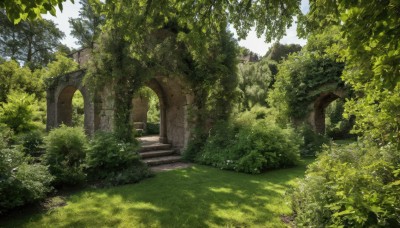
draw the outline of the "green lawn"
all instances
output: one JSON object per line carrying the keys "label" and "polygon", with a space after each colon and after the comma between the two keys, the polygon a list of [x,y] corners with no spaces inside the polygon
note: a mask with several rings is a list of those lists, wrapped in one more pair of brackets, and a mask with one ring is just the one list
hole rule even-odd
{"label": "green lawn", "polygon": [[283,214],[290,214],[291,210],[284,197],[285,191],[296,182],[296,178],[304,176],[305,166],[312,160],[308,160],[302,165],[294,168],[270,171],[260,175],[250,175],[216,169],[209,167],[196,165],[190,168],[160,173],[154,177],[135,184],[103,189],[86,189],[68,197],[66,206],[44,212],[37,212],[30,215],[16,215],[0,222],[0,227],[130,227],[265,227],[285,227],[279,216]]}

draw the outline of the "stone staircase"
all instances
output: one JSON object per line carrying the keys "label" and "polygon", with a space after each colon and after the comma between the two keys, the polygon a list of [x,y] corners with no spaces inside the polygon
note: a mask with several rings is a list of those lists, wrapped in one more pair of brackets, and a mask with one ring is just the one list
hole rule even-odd
{"label": "stone staircase", "polygon": [[155,167],[159,166],[168,165],[182,161],[180,154],[179,156],[173,148],[172,148],[170,144],[164,144],[158,142],[158,136],[148,136],[144,137],[138,138],[142,145],[139,153],[143,161],[144,162],[151,167]]}

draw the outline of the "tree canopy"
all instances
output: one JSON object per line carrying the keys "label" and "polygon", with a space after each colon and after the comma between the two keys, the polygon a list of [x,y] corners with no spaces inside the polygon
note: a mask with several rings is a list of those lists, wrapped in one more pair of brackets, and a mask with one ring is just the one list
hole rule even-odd
{"label": "tree canopy", "polygon": [[400,60],[400,47],[399,43],[400,31],[400,2],[396,0],[365,0],[359,1],[337,0],[310,0],[310,13],[300,17],[300,25],[299,30],[303,34],[320,33],[327,25],[340,25],[340,29],[348,46],[341,54],[346,55],[346,62],[348,66],[357,65],[369,70],[350,76],[346,76],[348,81],[358,81],[363,83],[372,80],[382,81],[384,87],[393,89],[400,80],[399,62]]}
{"label": "tree canopy", "polygon": [[[63,8],[62,3],[67,0],[42,0],[38,1],[26,0],[19,0],[17,1],[0,1],[0,8],[4,9],[8,18],[12,23],[17,24],[22,20],[26,20],[30,19],[31,20],[39,18],[41,14],[49,12],[54,16],[56,15],[56,11],[55,7],[58,6],[62,10]],[[73,0],[70,1],[73,2]]]}
{"label": "tree canopy", "polygon": [[82,6],[79,12],[79,18],[70,18],[69,20],[70,26],[72,30],[71,35],[78,39],[78,44],[82,47],[86,47],[93,48],[95,40],[97,39],[101,31],[100,25],[104,24],[105,20],[104,16],[100,14],[103,3],[98,0],[81,0],[80,3]]}
{"label": "tree canopy", "polygon": [[298,44],[281,44],[278,42],[277,42],[273,44],[273,45],[267,52],[265,55],[265,57],[269,59],[274,61],[279,62],[287,58],[289,54],[293,53],[298,52],[300,51],[302,47]]}
{"label": "tree canopy", "polygon": [[0,53],[3,58],[13,59],[31,66],[31,68],[35,68],[46,65],[53,58],[53,54],[57,48],[61,46],[61,40],[64,36],[64,33],[59,30],[53,21],[43,19],[32,21],[24,21],[16,25],[10,22],[2,10],[0,13],[0,27],[2,31],[0,35]]}

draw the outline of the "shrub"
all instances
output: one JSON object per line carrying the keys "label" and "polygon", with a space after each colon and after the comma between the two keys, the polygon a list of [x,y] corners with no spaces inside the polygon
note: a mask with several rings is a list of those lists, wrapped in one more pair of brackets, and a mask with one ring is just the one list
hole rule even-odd
{"label": "shrub", "polygon": [[37,130],[36,131],[32,131],[21,135],[19,137],[19,142],[23,147],[23,152],[32,156],[37,156],[41,155],[44,151],[45,150],[44,145],[44,139],[43,134],[41,131]]}
{"label": "shrub", "polygon": [[150,176],[150,172],[146,164],[141,161],[138,152],[137,154],[138,144],[125,143],[118,140],[112,133],[98,132],[90,142],[87,151],[87,170],[90,181],[100,181],[104,184],[109,185],[117,185],[137,182],[144,178]]}
{"label": "shrub", "polygon": [[299,151],[300,139],[291,128],[284,129],[276,125],[274,122],[266,120],[263,116],[259,116],[259,110],[256,112],[246,112],[234,120],[229,122],[218,122],[211,131],[203,150],[197,155],[195,160],[200,163],[214,166],[223,169],[229,169],[249,173],[259,173],[267,169],[286,167],[296,165],[299,160]]}
{"label": "shrub", "polygon": [[152,123],[148,122],[146,125],[146,135],[152,135],[159,134],[160,124],[161,123]]}
{"label": "shrub", "polygon": [[304,156],[314,156],[319,152],[321,151],[324,144],[328,144],[330,140],[326,137],[323,135],[314,132],[309,125],[305,124],[299,128],[300,134],[302,135],[303,139],[303,143],[301,146],[301,155]]}
{"label": "shrub", "polygon": [[37,106],[38,108],[38,103],[34,95],[30,95],[23,92],[13,91],[8,95],[7,99],[7,103],[3,103],[0,107],[0,122],[5,124],[12,129],[15,133],[26,132],[40,127],[40,122],[38,119],[38,113]]}
{"label": "shrub", "polygon": [[185,161],[194,162],[201,151],[203,151],[204,146],[207,139],[207,135],[203,133],[203,131],[199,128],[194,128],[192,131],[192,137],[188,144],[188,145],[182,156]]}
{"label": "shrub", "polygon": [[78,127],[68,127],[62,124],[62,126],[51,131],[46,139],[46,151],[45,158],[46,162],[49,166],[50,171],[55,177],[55,185],[74,185],[83,183],[86,177],[83,170],[86,153],[85,149],[87,142],[86,136],[83,129]]}
{"label": "shrub", "polygon": [[31,164],[31,158],[22,152],[20,146],[12,149],[6,148],[0,149],[0,214],[12,208],[36,201],[44,198],[51,189],[50,185],[53,178],[50,174],[46,166],[39,164]]}
{"label": "shrub", "polygon": [[10,143],[10,141],[12,141],[13,136],[13,132],[10,128],[5,125],[0,123],[0,149],[6,148]]}
{"label": "shrub", "polygon": [[297,226],[314,227],[375,227],[379,226],[386,227],[400,227],[400,213],[398,206],[400,199],[400,154],[398,148],[386,147],[378,148],[374,146],[353,143],[349,145],[334,145],[330,148],[326,146],[323,153],[319,155],[315,163],[309,166],[305,177],[294,190],[292,194],[292,205],[296,218]]}

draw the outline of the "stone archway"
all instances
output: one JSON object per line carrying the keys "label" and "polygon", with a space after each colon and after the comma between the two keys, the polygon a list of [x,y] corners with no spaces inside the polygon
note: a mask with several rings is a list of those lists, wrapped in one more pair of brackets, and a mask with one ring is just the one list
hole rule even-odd
{"label": "stone archway", "polygon": [[316,133],[321,134],[325,134],[325,110],[328,106],[331,103],[337,99],[341,98],[345,98],[347,96],[347,92],[343,89],[336,89],[331,91],[320,93],[319,95],[315,100],[310,106],[311,111],[308,116],[307,120],[308,122]]}
{"label": "stone archway", "polygon": [[94,106],[89,92],[86,87],[82,85],[82,80],[85,73],[82,69],[81,70],[57,77],[50,86],[47,91],[47,122],[46,126],[47,130],[60,126],[61,124],[70,125],[72,124],[72,100],[74,93],[78,90],[80,91],[83,97],[84,103],[84,127],[87,134],[93,134],[95,129],[94,122]]}
{"label": "stone archway", "polygon": [[190,135],[190,125],[189,110],[193,100],[193,96],[187,88],[188,88],[184,81],[174,77],[163,77],[159,76],[152,79],[145,84],[148,87],[154,91],[158,96],[160,107],[160,131],[159,135],[161,143],[171,143],[177,150],[181,151],[187,146]]}
{"label": "stone archway", "polygon": [[[77,89],[80,91],[84,99],[84,125],[86,133],[90,135],[98,130],[107,131],[113,131],[114,105],[115,93],[111,82],[101,90],[93,92],[97,95],[93,97],[88,89],[83,85],[82,81],[85,74],[85,70],[80,70],[57,77],[52,83],[47,90],[47,130],[57,127],[63,123],[67,125],[71,123],[72,106],[71,103],[73,95]],[[177,77],[156,76],[144,84],[151,89],[157,94],[160,104],[160,133],[159,137],[161,143],[170,143],[177,151],[182,152],[189,142],[191,123],[189,115],[190,108],[193,101],[193,96],[186,82],[182,79]]]}

